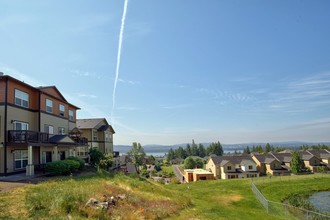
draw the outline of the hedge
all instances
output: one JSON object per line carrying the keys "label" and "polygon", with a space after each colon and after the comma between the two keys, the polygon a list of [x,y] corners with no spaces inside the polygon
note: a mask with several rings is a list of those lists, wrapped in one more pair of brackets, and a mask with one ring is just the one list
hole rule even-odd
{"label": "hedge", "polygon": [[85,160],[81,159],[82,158],[74,157],[71,156],[66,159],[67,160],[71,160],[79,162],[79,170],[83,170],[85,167]]}
{"label": "hedge", "polygon": [[62,175],[69,174],[78,170],[80,166],[80,164],[79,162],[74,160],[70,160],[66,159],[67,160],[57,161],[51,162],[46,164],[45,170],[51,174],[56,175]]}

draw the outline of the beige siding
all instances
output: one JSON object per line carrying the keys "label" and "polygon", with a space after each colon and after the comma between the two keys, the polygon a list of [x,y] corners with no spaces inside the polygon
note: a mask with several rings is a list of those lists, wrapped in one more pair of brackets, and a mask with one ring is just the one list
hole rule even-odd
{"label": "beige siding", "polygon": [[213,172],[214,177],[217,177],[216,172],[216,167],[213,161],[214,160],[209,159],[206,165],[206,170],[211,172],[212,174]]}
{"label": "beige siding", "polygon": [[44,132],[45,126],[46,125],[50,125],[54,127],[54,135],[57,134],[58,134],[58,129],[59,127],[63,127],[65,128],[65,132],[67,135],[70,130],[69,129],[69,123],[67,119],[65,119],[58,117],[50,115],[43,113],[41,113],[41,131]]}
{"label": "beige siding", "polygon": [[8,106],[7,123],[7,129],[9,130],[13,130],[14,128],[14,123],[13,125],[12,121],[17,121],[24,122],[29,124],[29,130],[36,131],[38,131],[38,114],[37,112],[33,112],[18,108],[13,108],[15,107]]}

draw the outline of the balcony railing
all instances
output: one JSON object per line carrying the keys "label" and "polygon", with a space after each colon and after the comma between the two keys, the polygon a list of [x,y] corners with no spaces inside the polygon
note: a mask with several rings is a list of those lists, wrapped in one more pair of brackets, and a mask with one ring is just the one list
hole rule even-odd
{"label": "balcony railing", "polygon": [[8,133],[8,142],[11,143],[18,143],[16,144],[25,143],[49,143],[49,134],[47,133],[39,132],[24,130],[9,130]]}
{"label": "balcony railing", "polygon": [[87,145],[88,143],[88,139],[83,137],[70,136],[70,138],[76,142],[77,144],[82,145]]}

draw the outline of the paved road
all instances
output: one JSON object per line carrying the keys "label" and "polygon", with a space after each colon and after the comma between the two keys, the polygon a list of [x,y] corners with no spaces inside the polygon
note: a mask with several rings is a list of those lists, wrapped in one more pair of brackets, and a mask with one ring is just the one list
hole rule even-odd
{"label": "paved road", "polygon": [[178,165],[172,165],[174,172],[176,176],[180,181],[182,183],[186,182],[184,180],[184,176],[181,172]]}

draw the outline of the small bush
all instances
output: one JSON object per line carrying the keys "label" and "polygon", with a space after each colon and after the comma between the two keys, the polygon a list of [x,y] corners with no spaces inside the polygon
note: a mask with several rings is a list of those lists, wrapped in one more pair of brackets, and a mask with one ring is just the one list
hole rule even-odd
{"label": "small bush", "polygon": [[70,160],[66,160],[68,159],[61,161],[56,161],[48,163],[47,163],[45,168],[46,172],[48,172],[53,175],[63,175],[71,173],[76,171],[79,169],[80,165],[78,161]]}
{"label": "small bush", "polygon": [[48,172],[53,175],[59,175],[66,174],[70,173],[70,169],[68,164],[61,161],[56,161],[48,163],[47,163],[45,168],[46,172]]}
{"label": "small bush", "polygon": [[85,160],[82,159],[77,157],[68,157],[67,160],[73,160],[79,162],[79,170],[83,170],[85,167]]}

